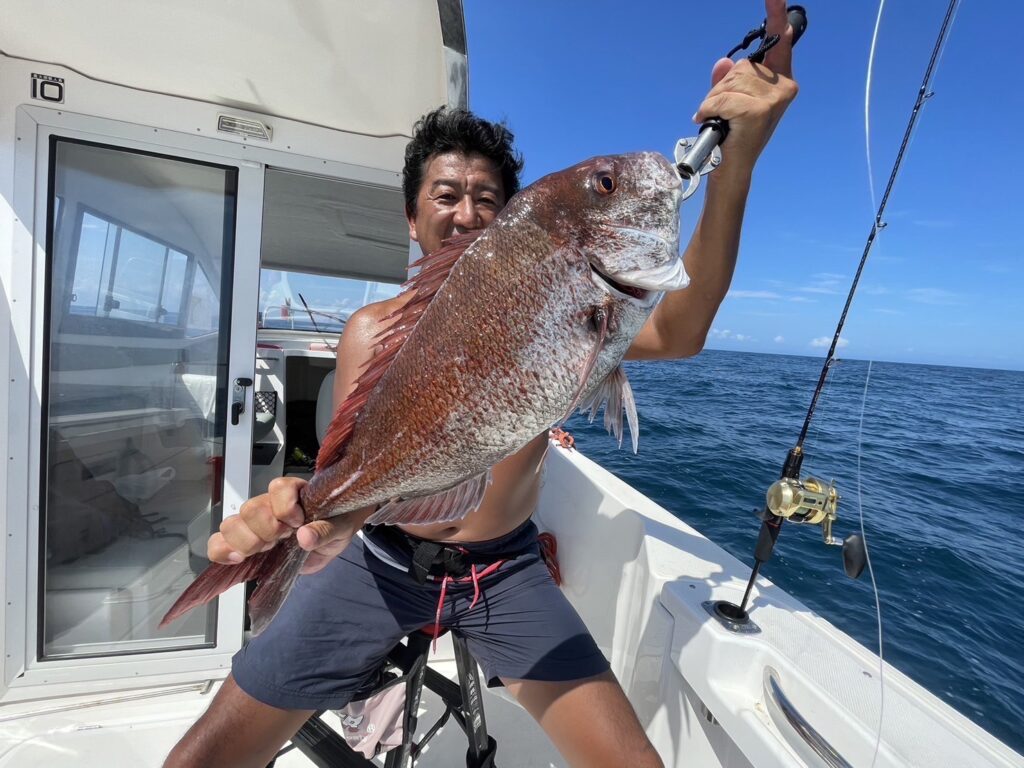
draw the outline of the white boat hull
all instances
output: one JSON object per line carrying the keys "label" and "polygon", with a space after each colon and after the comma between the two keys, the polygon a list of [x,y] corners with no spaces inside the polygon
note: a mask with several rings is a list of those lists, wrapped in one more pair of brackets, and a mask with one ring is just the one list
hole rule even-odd
{"label": "white boat hull", "polygon": [[[609,659],[666,766],[720,768],[844,765],[821,758],[766,694],[766,670],[774,670],[782,691],[793,707],[847,765],[871,766],[878,735],[879,658],[768,581],[758,580],[751,616],[762,631],[754,635],[733,635],[711,617],[701,604],[713,599],[739,600],[750,570],[683,522],[577,452],[553,449],[548,461],[544,489],[536,518],[540,526],[556,534],[565,589]],[[159,766],[167,752],[208,705],[218,680],[134,690],[126,679],[124,691],[48,701],[26,701],[0,708],[0,768],[77,768],[108,765]],[[884,667],[885,714],[876,765],[946,768],[1023,766],[1024,759],[892,667]],[[560,766],[564,764],[529,716],[502,692],[489,691],[484,701],[488,727],[499,743],[499,764],[519,766]],[[418,763],[426,768],[462,764],[466,741],[457,727],[449,724]],[[431,664],[454,677],[451,647],[443,641]],[[437,715],[436,700],[427,694],[421,726],[428,727]],[[280,758],[278,766],[302,766],[310,763],[296,750]]]}

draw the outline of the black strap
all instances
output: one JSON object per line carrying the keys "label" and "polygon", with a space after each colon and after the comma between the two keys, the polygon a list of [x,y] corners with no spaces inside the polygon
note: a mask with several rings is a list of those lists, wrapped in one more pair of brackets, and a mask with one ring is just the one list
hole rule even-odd
{"label": "black strap", "polygon": [[527,545],[504,551],[480,555],[451,544],[447,544],[419,538],[406,533],[396,526],[388,525],[367,525],[364,529],[368,535],[377,537],[395,546],[403,552],[408,554],[410,561],[409,573],[420,583],[425,583],[428,577],[440,578],[445,575],[457,578],[463,578],[469,574],[471,565],[481,566],[490,564],[499,560],[511,560],[536,548],[536,544],[533,540]]}
{"label": "black strap", "polygon": [[437,556],[445,546],[441,543],[428,540],[422,540],[413,547],[410,572],[419,584],[425,583]]}

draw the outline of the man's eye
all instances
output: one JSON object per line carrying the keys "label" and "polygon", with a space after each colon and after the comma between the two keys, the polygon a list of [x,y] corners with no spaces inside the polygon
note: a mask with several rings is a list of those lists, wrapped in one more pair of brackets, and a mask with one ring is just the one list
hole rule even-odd
{"label": "man's eye", "polygon": [[485,197],[478,199],[478,204],[485,205],[491,207],[497,206],[497,200],[489,197]]}

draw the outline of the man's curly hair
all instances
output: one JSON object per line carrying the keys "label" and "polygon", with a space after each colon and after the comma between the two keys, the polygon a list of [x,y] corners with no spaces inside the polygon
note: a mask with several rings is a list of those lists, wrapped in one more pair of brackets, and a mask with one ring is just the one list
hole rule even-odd
{"label": "man's curly hair", "polygon": [[514,134],[502,123],[493,123],[480,118],[466,110],[441,107],[421,117],[413,129],[413,137],[406,148],[403,175],[403,188],[406,210],[411,216],[416,214],[416,201],[427,163],[432,156],[452,151],[458,151],[464,154],[476,153],[490,159],[500,171],[506,200],[510,199],[520,188],[519,176],[524,164],[522,157],[513,147]]}

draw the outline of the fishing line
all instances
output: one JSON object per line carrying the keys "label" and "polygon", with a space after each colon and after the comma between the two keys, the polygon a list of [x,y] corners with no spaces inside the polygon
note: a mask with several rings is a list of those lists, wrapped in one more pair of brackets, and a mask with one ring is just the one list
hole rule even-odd
{"label": "fishing line", "polygon": [[864,552],[875,601],[877,623],[879,668],[879,711],[875,745],[871,764],[871,768],[875,766],[881,743],[885,700],[883,641],[883,627],[880,598],[865,531],[864,512],[862,498],[862,439],[867,397],[873,362],[869,361],[863,392],[860,418],[857,436],[856,494],[859,516],[861,537],[864,544]]}
{"label": "fishing line", "polygon": [[[720,601],[715,609],[731,620],[748,620],[746,608],[761,567],[770,559],[783,524],[788,516],[799,522],[811,522],[801,506],[786,502],[787,493],[795,487],[808,491],[800,477],[804,454],[803,445],[831,367],[836,361],[835,352],[865,265],[879,231],[885,226],[882,218],[924,102],[932,95],[929,89],[939,56],[943,50],[959,0],[950,0],[912,109],[904,134],[881,199],[877,207],[867,239],[816,385],[797,441],[787,454],[779,480],[769,489],[765,506],[760,514],[762,523],[754,553],[755,562],[739,605]],[[860,552],[859,537],[851,536],[843,544],[844,566],[848,575],[855,579],[867,562]],[[834,504],[834,488],[829,485],[827,494],[821,494],[819,489],[811,492],[820,495],[821,504]],[[869,118],[870,90],[868,85],[866,118]],[[834,510],[831,518],[825,517],[822,522],[834,520]],[[868,152],[870,176],[870,149]],[[871,63],[868,71],[874,71]],[[872,56],[876,47],[873,43]]]}
{"label": "fishing line", "polygon": [[874,220],[824,363],[811,403],[796,445],[801,447],[806,437],[812,417],[829,369],[834,361],[834,354],[865,265],[878,232],[885,226],[882,222],[882,218],[923,104],[932,94],[929,88],[939,55],[943,48],[959,0],[950,0],[942,25],[939,32],[898,152],[876,212]]}
{"label": "fishing line", "polygon": [[[880,203],[876,203],[870,140],[870,100],[874,61],[881,20],[886,0],[880,0],[870,49],[865,88],[864,118],[865,122],[865,145],[868,175],[868,183],[872,207],[876,212],[873,224],[821,375],[825,379],[854,294],[877,232],[884,227],[882,216],[904,156],[914,136],[921,105],[933,94],[929,88],[935,70],[944,52],[951,26],[959,6],[959,0],[950,0],[895,161]],[[879,710],[875,744],[871,766],[876,764],[881,743],[884,720],[885,687],[884,682],[884,636],[880,596],[872,564],[865,530],[862,497],[862,442],[864,417],[872,367],[869,362],[864,388],[857,438],[857,499],[861,537],[875,601],[878,636],[879,678]],[[808,413],[810,419],[817,397],[816,393]],[[806,424],[801,436],[806,432]]]}
{"label": "fishing line", "polygon": [[874,186],[874,180],[870,141],[870,100],[874,61],[877,41],[885,0],[880,1],[870,48],[865,88],[864,111],[865,137],[865,144],[867,160],[868,180],[871,202],[871,211],[877,210],[877,205]]}

